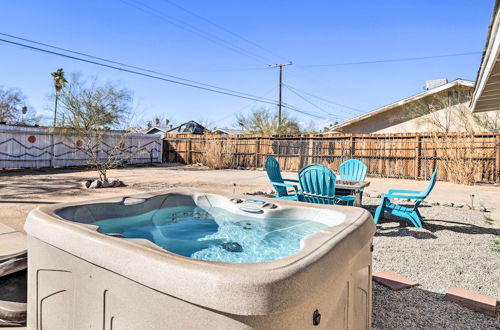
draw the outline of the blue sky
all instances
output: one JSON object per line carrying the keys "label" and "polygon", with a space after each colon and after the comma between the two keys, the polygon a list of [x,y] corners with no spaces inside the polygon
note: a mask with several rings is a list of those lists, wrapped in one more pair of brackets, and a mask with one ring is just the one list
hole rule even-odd
{"label": "blue sky", "polygon": [[[284,88],[284,102],[325,119],[319,119],[289,111],[290,115],[305,123],[313,120],[319,128],[331,121],[345,120],[422,91],[426,80],[441,78],[452,80],[459,78],[474,80],[479,66],[494,1],[471,0],[411,1],[295,1],[176,0],[42,1],[29,0],[25,1],[2,1],[1,32],[194,80],[277,100],[278,71],[265,67],[270,64],[294,61],[294,65],[284,69],[284,82],[299,91],[308,102]],[[275,110],[273,106],[171,84],[0,43],[0,86],[20,88],[38,113],[50,118],[52,105],[47,98],[53,89],[50,73],[61,67],[68,73],[79,72],[86,76],[97,76],[100,81],[117,81],[134,92],[135,107],[144,119],[153,119],[157,114],[180,123],[191,119],[208,121],[218,127],[230,127],[235,125],[234,113],[245,113],[264,107]],[[463,53],[476,52],[476,54],[423,60],[350,65],[314,66],[320,65]],[[302,92],[318,96],[349,108],[325,102]]]}

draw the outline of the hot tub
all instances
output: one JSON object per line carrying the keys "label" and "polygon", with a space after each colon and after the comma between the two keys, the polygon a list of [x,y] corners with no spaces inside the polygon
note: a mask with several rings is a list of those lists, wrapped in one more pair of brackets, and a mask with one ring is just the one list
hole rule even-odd
{"label": "hot tub", "polygon": [[370,214],[361,208],[310,204],[277,200],[247,200],[206,193],[195,193],[177,190],[154,194],[146,194],[103,200],[46,206],[35,209],[29,214],[25,227],[28,237],[28,329],[250,329],[369,329],[371,322],[371,245],[375,227]]}

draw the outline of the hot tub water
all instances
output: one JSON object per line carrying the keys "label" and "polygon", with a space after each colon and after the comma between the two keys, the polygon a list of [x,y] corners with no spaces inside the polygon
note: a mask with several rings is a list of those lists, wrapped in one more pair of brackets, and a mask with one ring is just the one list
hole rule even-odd
{"label": "hot tub water", "polygon": [[211,261],[239,263],[250,263],[270,261],[282,258],[293,254],[300,249],[300,241],[305,237],[326,228],[325,224],[307,220],[268,218],[261,218],[237,215],[220,208],[203,209],[198,207],[178,207],[176,208],[155,210],[131,217],[114,218],[97,221],[89,224],[98,226],[101,233],[118,235],[127,238],[141,238],[149,240],[164,249],[173,253],[192,258]]}

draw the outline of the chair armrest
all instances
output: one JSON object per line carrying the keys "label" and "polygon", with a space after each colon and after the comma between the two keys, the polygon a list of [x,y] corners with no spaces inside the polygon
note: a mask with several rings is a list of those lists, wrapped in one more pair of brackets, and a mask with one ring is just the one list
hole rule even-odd
{"label": "chair armrest", "polygon": [[292,188],[296,191],[298,191],[298,189],[297,185],[290,184],[277,182],[272,182],[271,180],[271,184],[273,185],[285,187]]}
{"label": "chair armrest", "polygon": [[424,196],[407,195],[397,194],[384,194],[384,197],[390,199],[395,198],[408,199],[423,200],[424,198]]}
{"label": "chair armrest", "polygon": [[283,179],[283,181],[285,181],[299,183],[299,180],[291,179]]}
{"label": "chair armrest", "polygon": [[348,201],[355,200],[356,198],[356,196],[352,195],[347,195],[343,196],[337,196],[333,197],[337,200],[342,201]]}
{"label": "chair armrest", "polygon": [[418,195],[423,193],[422,191],[406,190],[394,189],[392,189],[388,191],[388,194],[400,193],[405,194],[414,194]]}

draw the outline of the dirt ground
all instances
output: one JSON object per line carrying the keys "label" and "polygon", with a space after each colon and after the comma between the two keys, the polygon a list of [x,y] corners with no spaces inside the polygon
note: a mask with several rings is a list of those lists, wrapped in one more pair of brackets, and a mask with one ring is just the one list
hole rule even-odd
{"label": "dirt ground", "polygon": [[[89,170],[50,169],[9,171],[0,174],[0,203],[2,207],[0,222],[22,231],[26,217],[30,210],[40,205],[65,202],[96,199],[151,191],[155,191],[177,187],[189,187],[207,189],[228,193],[240,194],[259,190],[264,191],[271,189],[265,171],[239,170],[209,170],[203,167],[174,165],[173,166],[133,167],[111,170],[108,177],[118,178],[126,183],[126,187],[89,190],[81,187],[81,181],[88,178],[95,178],[96,172]],[[497,220],[500,213],[500,187],[493,185],[465,186],[442,182],[438,182],[426,201],[450,202],[466,204],[472,203],[470,195],[474,194],[474,206],[485,206],[489,211],[489,216]],[[399,189],[422,190],[426,188],[427,183],[423,181],[405,180],[378,178],[369,178],[371,185],[365,190],[368,194],[373,193],[383,193],[390,189]],[[284,177],[293,178],[297,173],[284,173]]]}
{"label": "dirt ground", "polygon": [[[374,241],[375,248],[373,265],[374,271],[393,270],[419,282],[422,286],[401,292],[394,292],[378,285],[374,286],[374,302],[373,327],[379,329],[430,328],[499,329],[500,318],[491,318],[468,310],[444,299],[444,293],[451,284],[498,298],[498,250],[495,246],[500,230],[500,185],[488,185],[466,186],[442,182],[438,182],[427,200],[427,204],[422,207],[422,213],[426,221],[424,229],[416,229],[400,219],[388,216],[378,226]],[[61,169],[25,170],[3,172],[0,176],[0,203],[2,207],[0,222],[22,231],[27,214],[35,207],[47,204],[104,198],[183,187],[239,195],[247,192],[266,191],[271,188],[265,171],[241,170],[209,170],[203,167],[175,165],[148,167],[134,167],[112,170],[109,174],[109,178],[117,178],[127,183],[126,187],[91,190],[82,188],[81,181],[96,177],[95,171]],[[381,199],[372,196],[384,193],[391,189],[425,190],[427,182],[421,181],[375,178],[368,178],[371,184],[365,191],[364,206],[372,213]],[[431,202],[448,202],[464,204],[471,204],[471,194],[474,194],[474,206],[487,208],[487,212],[442,206],[430,206]],[[283,177],[296,178],[296,173],[284,173]]]}

